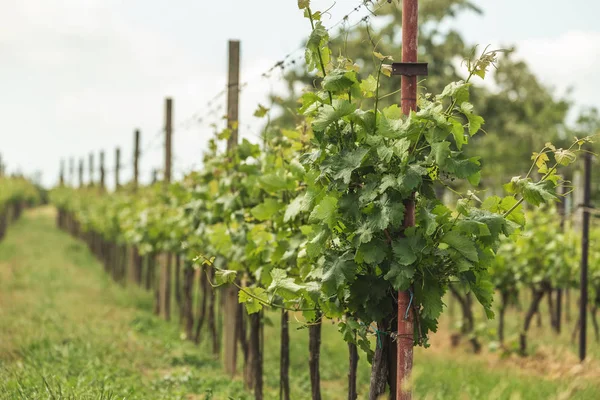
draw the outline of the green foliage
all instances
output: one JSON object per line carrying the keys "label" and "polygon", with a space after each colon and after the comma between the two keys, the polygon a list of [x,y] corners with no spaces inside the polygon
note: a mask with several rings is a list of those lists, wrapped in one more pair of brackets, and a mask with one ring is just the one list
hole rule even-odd
{"label": "green foliage", "polygon": [[0,177],[0,215],[4,212],[7,207],[18,204],[36,205],[41,201],[40,192],[34,184],[23,178],[13,177]]}
{"label": "green foliage", "polygon": [[[213,285],[232,284],[240,288],[239,300],[251,314],[269,306],[303,312],[307,321],[316,318],[317,312],[327,318],[342,320],[344,336],[370,353],[367,325],[396,317],[394,291],[410,290],[415,318],[415,344],[427,345],[428,332],[435,330],[444,306],[442,299],[450,284],[458,283],[476,296],[490,318],[494,285],[488,272],[503,239],[525,224],[522,202],[535,206],[555,200],[555,187],[562,182],[556,168],[572,162],[580,140],[564,151],[548,143],[534,158],[532,167],[524,177],[515,177],[506,187],[510,196],[479,199],[476,189],[482,177],[480,155],[466,153],[485,122],[470,101],[471,77],[482,76],[496,61],[496,50],[468,60],[468,78],[450,83],[436,95],[419,96],[419,110],[403,115],[397,105],[380,107],[380,87],[398,80],[383,73],[390,58],[376,52],[374,64],[366,63],[362,69],[346,56],[331,57],[328,33],[320,22],[321,13],[311,11],[308,0],[298,3],[313,28],[305,49],[308,72],[318,76],[318,88],[302,95],[294,126],[266,125],[260,146],[246,140],[227,152],[221,152],[213,139],[204,158],[203,169],[164,189],[160,187],[145,188],[135,195],[124,191],[104,196],[94,189],[82,190],[58,189],[55,197],[67,190],[67,200],[56,205],[73,213],[85,230],[94,230],[110,240],[135,244],[144,252],[172,251],[186,254],[198,268],[215,270]],[[444,205],[435,190],[453,185],[467,188],[453,205]],[[255,116],[270,118],[270,110],[260,105]],[[532,171],[535,166],[540,178],[534,179]],[[227,138],[227,132],[220,132],[216,138]]]}

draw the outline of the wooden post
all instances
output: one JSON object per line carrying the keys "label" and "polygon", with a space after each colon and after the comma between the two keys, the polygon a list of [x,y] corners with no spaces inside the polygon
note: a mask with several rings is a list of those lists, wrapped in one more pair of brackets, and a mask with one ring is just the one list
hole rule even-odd
{"label": "wooden post", "polygon": [[[239,79],[240,57],[240,41],[230,40],[228,46],[228,72],[227,123],[228,127],[231,131],[227,144],[227,151],[233,151],[238,143],[238,121],[239,99]],[[232,285],[228,285],[223,290],[224,299],[223,322],[223,348],[224,366],[226,373],[233,377],[236,372],[237,352],[236,337],[236,324],[238,308],[238,292],[236,287]]]}
{"label": "wooden post", "polygon": [[140,151],[139,147],[140,143],[140,132],[137,128],[134,134],[135,135],[134,142],[134,153],[133,158],[134,162],[133,167],[134,174],[133,179],[133,192],[137,192],[139,181],[139,159]]}
{"label": "wooden post", "polygon": [[93,186],[94,182],[94,157],[93,153],[90,153],[89,158],[89,163],[88,167],[89,171],[89,185],[90,187]]}
{"label": "wooden post", "polygon": [[72,156],[69,160],[69,179],[68,179],[70,187],[71,186],[75,186],[75,162],[73,157]]}
{"label": "wooden post", "polygon": [[[172,254],[167,251],[162,258],[161,267],[160,304],[160,309],[165,319],[169,322],[171,311],[171,292],[172,270]],[[171,98],[165,98],[165,162],[163,182],[163,189],[166,194],[171,181],[172,171],[171,173],[172,165],[172,111],[173,102]]]}
{"label": "wooden post", "polygon": [[238,139],[239,97],[240,55],[240,42],[235,40],[230,40],[228,53],[229,59],[228,78],[227,117],[228,127],[231,131],[227,145],[228,151],[238,145]]}
{"label": "wooden post", "polygon": [[116,148],[115,157],[115,191],[119,190],[120,186],[120,148]]}
{"label": "wooden post", "polygon": [[152,180],[151,178],[152,184],[154,184],[158,182],[158,171],[156,168],[152,170]]}
{"label": "wooden post", "polygon": [[105,159],[104,155],[104,151],[100,151],[100,163],[99,167],[100,171],[100,190],[104,190],[105,188],[105,167],[104,163]]}
{"label": "wooden post", "polygon": [[61,187],[64,186],[65,182],[65,160],[63,159],[61,159],[60,165],[59,184]]}
{"label": "wooden post", "polygon": [[172,111],[173,102],[171,98],[165,98],[165,135],[166,133],[165,142],[165,161],[164,178],[163,183],[166,189],[171,181],[172,175],[171,171],[172,167]]}
{"label": "wooden post", "polygon": [[589,210],[591,206],[591,179],[592,157],[591,153],[587,152],[584,156],[584,183],[583,208],[582,229],[581,258],[580,293],[580,302],[579,319],[580,323],[579,352],[580,361],[584,361],[586,357],[586,352],[587,316],[588,294],[588,264],[589,242],[589,236],[590,214]]}
{"label": "wooden post", "polygon": [[80,159],[79,163],[78,174],[79,188],[82,188],[84,185],[84,177],[83,179],[84,171],[84,159]]}

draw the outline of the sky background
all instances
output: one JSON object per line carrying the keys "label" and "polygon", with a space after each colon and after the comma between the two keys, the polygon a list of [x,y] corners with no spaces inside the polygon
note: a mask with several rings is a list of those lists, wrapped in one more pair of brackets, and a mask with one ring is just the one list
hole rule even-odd
{"label": "sky background", "polygon": [[[257,103],[282,86],[277,73],[268,80],[259,76],[277,61],[300,47],[310,27],[297,8],[296,0],[231,0],[225,3],[195,0],[0,0],[0,152],[9,172],[20,171],[28,175],[42,170],[42,182],[48,186],[57,183],[60,158],[86,158],[86,179],[89,152],[106,151],[107,169],[113,165],[115,148],[120,146],[126,166],[121,179],[126,182],[132,174],[129,164],[133,150],[133,130],[139,127],[142,135],[141,179],[146,182],[151,178],[151,170],[163,164],[162,136],[158,133],[163,125],[164,97],[174,98],[174,169],[176,178],[198,163],[212,130],[208,125],[223,115],[225,96],[218,98],[211,108],[206,103],[223,89],[226,83],[227,39],[242,39],[242,65],[241,80],[250,82],[242,92],[240,103],[240,135],[251,139],[257,135],[260,122],[252,116]],[[600,3],[587,0],[571,0],[568,4],[554,0],[473,0],[485,14],[465,13],[451,23],[471,45],[517,46],[518,55],[525,60],[544,83],[562,94],[573,87],[570,97],[577,106],[600,106],[600,99],[596,94],[600,88],[600,28],[597,23]],[[338,0],[324,24],[330,27],[359,4],[360,0]],[[334,1],[313,0],[313,9],[328,9]],[[192,115],[206,115],[203,124],[187,123]],[[367,13],[364,9],[353,14],[350,23],[357,21]],[[109,173],[107,183],[112,185],[113,177]]]}

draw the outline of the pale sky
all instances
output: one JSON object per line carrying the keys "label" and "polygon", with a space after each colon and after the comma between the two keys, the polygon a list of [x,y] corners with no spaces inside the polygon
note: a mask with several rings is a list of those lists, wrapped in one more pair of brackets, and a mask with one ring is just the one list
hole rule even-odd
{"label": "pale sky", "polygon": [[[90,152],[106,151],[107,168],[114,164],[114,147],[121,147],[125,163],[131,159],[134,128],[141,128],[143,146],[148,148],[141,161],[142,180],[149,181],[151,169],[162,166],[161,136],[147,145],[163,125],[164,96],[173,96],[175,125],[174,144],[176,178],[200,160],[203,147],[213,131],[205,124],[179,124],[198,112],[205,113],[206,104],[226,83],[227,39],[242,39],[242,80],[251,82],[241,95],[240,115],[241,135],[252,139],[260,123],[252,115],[258,101],[263,101],[270,91],[282,87],[276,74],[270,79],[259,78],[260,74],[285,55],[299,48],[310,27],[297,8],[295,0],[232,0],[225,2],[188,0],[0,0],[0,153],[10,172],[19,170],[26,174],[42,170],[44,185],[56,184],[60,158],[85,157],[87,178],[87,157]],[[473,0],[485,11],[482,17],[468,12],[452,23],[470,44],[517,46],[519,56],[526,60],[544,83],[563,93],[569,86],[574,88],[571,98],[580,106],[600,106],[596,92],[600,91],[600,29],[597,24],[600,3],[588,0],[572,0],[567,3],[556,0]],[[324,24],[330,27],[358,4],[360,0],[338,0]],[[333,0],[313,0],[313,9],[325,9],[333,4]],[[366,13],[364,9],[352,15],[351,21],[357,21]],[[216,121],[224,112],[217,109],[208,118]],[[122,173],[123,182],[131,177],[131,167]],[[215,104],[224,104],[225,96]],[[114,182],[109,174],[107,184]]]}

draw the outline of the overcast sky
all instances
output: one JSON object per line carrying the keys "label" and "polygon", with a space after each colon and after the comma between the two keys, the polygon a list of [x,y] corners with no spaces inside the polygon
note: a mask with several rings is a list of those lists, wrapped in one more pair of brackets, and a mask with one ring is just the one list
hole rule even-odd
{"label": "overcast sky", "polygon": [[[259,79],[260,74],[285,55],[298,48],[310,28],[297,9],[296,0],[232,0],[225,2],[195,0],[0,0],[0,152],[10,172],[19,170],[27,174],[42,170],[44,184],[51,185],[57,181],[60,158],[87,157],[90,152],[106,151],[107,165],[113,165],[115,147],[122,147],[124,163],[131,159],[134,128],[141,128],[144,153],[141,166],[144,181],[150,179],[150,170],[162,164],[161,137],[155,136],[163,124],[164,96],[173,96],[176,127],[174,135],[175,171],[177,176],[198,162],[211,130],[206,124],[180,124],[198,112],[203,115],[207,102],[225,86],[227,39],[242,39],[242,80],[251,82],[241,95],[241,135],[252,139],[259,123],[252,115],[257,102],[279,87],[277,73],[270,79]],[[596,92],[600,89],[600,32],[597,22],[600,2],[586,0],[572,0],[566,3],[555,0],[474,0],[484,11],[484,17],[469,12],[453,22],[470,44],[516,45],[520,54],[546,84],[563,93],[569,86],[575,89],[571,96],[579,106],[600,105]],[[358,4],[359,0],[338,0],[324,24],[331,26]],[[314,9],[329,8],[333,0],[313,0]],[[214,110],[204,121],[217,120],[224,110]],[[352,15],[352,21],[359,20],[367,11],[363,10]],[[129,179],[131,172],[130,167],[123,172],[123,180]],[[223,104],[226,97],[220,97],[215,105]]]}

